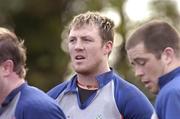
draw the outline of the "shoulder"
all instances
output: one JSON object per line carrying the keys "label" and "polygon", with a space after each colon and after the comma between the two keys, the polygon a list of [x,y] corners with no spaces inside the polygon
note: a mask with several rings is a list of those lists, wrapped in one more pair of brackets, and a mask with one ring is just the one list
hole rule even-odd
{"label": "shoulder", "polygon": [[47,92],[48,95],[54,99],[56,99],[67,87],[67,86],[70,82],[71,81],[66,81],[56,86]]}
{"label": "shoulder", "polygon": [[125,96],[131,98],[137,95],[145,95],[136,87],[138,86],[136,86],[133,84],[132,84],[125,80],[123,78],[116,74],[115,76],[114,74],[114,80],[113,78],[114,81],[115,93],[119,93],[119,95]]}
{"label": "shoulder", "polygon": [[179,117],[180,111],[180,101],[179,103],[180,95],[180,87],[178,86],[180,82],[178,81],[173,81],[171,82],[170,82],[162,88],[157,96],[155,106],[158,116],[164,118],[171,118],[173,117],[175,119]]}
{"label": "shoulder", "polygon": [[[136,86],[130,83],[119,76],[118,75],[114,77],[114,92],[116,103],[120,112],[126,117],[129,116],[127,115],[134,117],[132,116],[139,118],[139,119],[143,116],[148,118],[152,116],[153,112],[153,108],[150,102],[147,98],[143,93],[143,92],[139,90]],[[135,109],[131,107],[133,107],[138,107]]]}
{"label": "shoulder", "polygon": [[156,102],[159,103],[163,104],[161,103],[167,103],[168,100],[178,100],[180,97],[180,89],[179,85],[180,81],[172,81],[168,83],[168,84],[161,88],[159,94],[157,96]]}
{"label": "shoulder", "polygon": [[157,99],[163,99],[161,100],[166,99],[173,97],[178,96],[180,97],[180,88],[179,83],[180,85],[180,80],[178,79],[174,79],[171,81],[163,87],[161,88],[159,93],[157,97]]}
{"label": "shoulder", "polygon": [[54,100],[47,95],[42,91],[34,87],[28,86],[22,92],[19,103],[17,110],[18,112],[21,111],[29,118],[27,119],[40,119],[38,118],[49,119],[47,118],[51,119],[51,117],[59,119],[61,118],[57,118],[61,116],[63,117],[64,115],[62,111],[58,106]]}
{"label": "shoulder", "polygon": [[116,78],[116,81],[114,85],[115,85],[115,97],[116,99],[121,101],[121,103],[125,104],[132,100],[133,98],[135,101],[136,97],[138,100],[136,101],[141,102],[142,100],[144,101],[148,101],[147,98],[144,93],[137,88],[138,87],[122,79],[117,80]]}
{"label": "shoulder", "polygon": [[21,91],[20,101],[19,103],[23,105],[21,106],[25,106],[29,107],[28,106],[32,108],[35,108],[39,106],[43,107],[44,106],[48,106],[52,104],[53,105],[55,104],[54,100],[51,98],[45,93],[41,90],[35,87],[31,86],[27,86],[26,88]]}

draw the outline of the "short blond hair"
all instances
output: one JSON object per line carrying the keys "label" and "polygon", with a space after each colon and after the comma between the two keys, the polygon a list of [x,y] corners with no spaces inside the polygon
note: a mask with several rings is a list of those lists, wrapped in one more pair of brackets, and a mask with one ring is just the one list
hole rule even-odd
{"label": "short blond hair", "polygon": [[104,16],[103,16],[98,12],[92,12],[88,11],[88,12],[83,13],[76,16],[74,18],[69,25],[68,30],[68,34],[72,28],[79,28],[83,26],[84,25],[96,25],[99,29],[99,33],[103,41],[103,42],[112,41],[114,40],[114,22],[110,19]]}

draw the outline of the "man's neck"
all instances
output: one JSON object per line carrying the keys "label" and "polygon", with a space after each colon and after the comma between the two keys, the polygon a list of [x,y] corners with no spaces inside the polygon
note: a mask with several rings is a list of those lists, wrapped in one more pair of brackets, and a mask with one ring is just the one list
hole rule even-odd
{"label": "man's neck", "polygon": [[97,79],[96,81],[96,76],[92,75],[94,76],[90,75],[86,76],[88,75],[79,75],[78,73],[78,82],[84,85],[92,85],[97,86],[98,84]]}
{"label": "man's neck", "polygon": [[78,82],[83,85],[90,85],[94,87],[94,86],[97,87],[98,87],[98,82],[96,78],[97,76],[106,72],[110,71],[110,69],[105,69],[107,70],[100,71],[96,73],[88,74],[90,75],[86,74],[77,74]]}
{"label": "man's neck", "polygon": [[1,105],[7,96],[7,94],[4,90],[4,89],[0,91],[0,95],[1,93],[0,98],[0,103]]}

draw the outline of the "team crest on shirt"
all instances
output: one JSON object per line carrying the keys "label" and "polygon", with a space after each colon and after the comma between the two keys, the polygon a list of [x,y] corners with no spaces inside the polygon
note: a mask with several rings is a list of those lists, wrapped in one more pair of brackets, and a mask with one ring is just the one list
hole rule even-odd
{"label": "team crest on shirt", "polygon": [[103,119],[101,114],[100,114],[98,115],[97,115],[96,119]]}

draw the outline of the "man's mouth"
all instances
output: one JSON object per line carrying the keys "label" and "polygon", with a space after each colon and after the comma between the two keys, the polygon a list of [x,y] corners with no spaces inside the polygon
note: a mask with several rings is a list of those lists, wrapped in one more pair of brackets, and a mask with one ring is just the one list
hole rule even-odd
{"label": "man's mouth", "polygon": [[142,80],[142,81],[146,88],[150,88],[150,81],[148,81]]}
{"label": "man's mouth", "polygon": [[81,55],[79,55],[75,56],[76,61],[77,60],[81,60],[86,58],[85,57]]}

